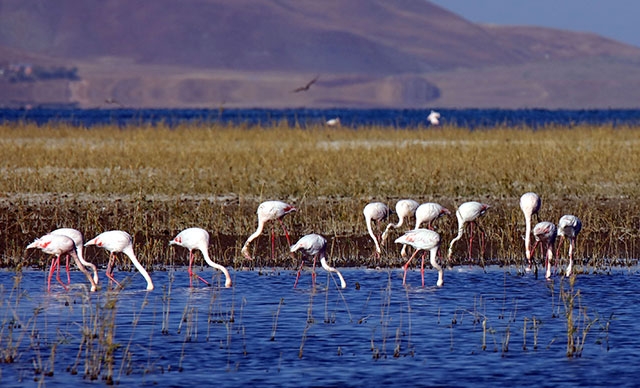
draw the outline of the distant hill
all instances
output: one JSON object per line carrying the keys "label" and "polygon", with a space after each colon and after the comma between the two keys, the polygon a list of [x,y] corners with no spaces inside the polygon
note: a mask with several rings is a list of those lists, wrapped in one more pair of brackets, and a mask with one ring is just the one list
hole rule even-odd
{"label": "distant hill", "polygon": [[[637,107],[640,100],[640,49],[594,35],[533,27],[499,27],[474,24],[424,0],[120,0],[98,1],[74,0],[0,0],[0,105],[33,104],[76,104],[83,107],[107,106],[106,100],[133,107],[374,107],[505,107],[580,108]],[[317,76],[318,80],[305,91],[291,92]],[[15,73],[30,72],[29,78]]]}

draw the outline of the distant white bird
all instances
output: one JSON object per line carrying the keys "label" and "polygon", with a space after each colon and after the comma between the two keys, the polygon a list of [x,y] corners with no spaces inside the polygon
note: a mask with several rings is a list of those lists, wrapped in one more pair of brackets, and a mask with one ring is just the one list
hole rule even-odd
{"label": "distant white bird", "polygon": [[[473,227],[479,217],[485,214],[485,212],[491,207],[488,205],[472,201],[461,204],[458,208],[456,214],[458,221],[458,234],[450,243],[448,254],[448,261],[450,261],[452,255],[454,243],[462,237],[466,224],[470,223],[469,252],[469,260],[471,260],[471,255],[473,236]],[[481,229],[481,257],[484,253],[484,233]]]}
{"label": "distant white bird", "polygon": [[531,270],[532,262],[531,257],[532,253],[530,247],[531,221],[533,213],[537,215],[541,206],[541,200],[537,193],[529,192],[522,195],[520,199],[520,207],[524,215],[525,219],[525,252],[528,264],[527,271]]}
{"label": "distant white bird", "polygon": [[[50,284],[53,273],[55,269],[59,264],[61,255],[66,254],[71,255],[75,262],[79,270],[84,273],[91,285],[91,292],[96,291],[97,286],[90,274],[78,259],[75,244],[72,239],[66,236],[57,234],[47,234],[37,239],[27,246],[26,249],[30,249],[37,248],[48,254],[57,256],[51,260],[52,262],[47,281],[48,286],[46,290],[50,291]],[[57,275],[57,279],[66,291],[67,288]]]}
{"label": "distant white bird", "polygon": [[551,267],[554,255],[553,250],[557,234],[557,230],[556,226],[552,223],[547,221],[543,221],[535,225],[533,229],[533,233],[536,240],[532,251],[535,252],[535,249],[538,243],[543,243],[544,245],[543,250],[546,246],[546,274],[545,276],[547,279],[551,277]]}
{"label": "distant white bird", "polygon": [[560,242],[557,249],[556,256],[558,259],[559,257],[558,253],[564,237],[566,237],[570,240],[569,253],[569,263],[567,267],[565,272],[567,276],[571,276],[572,271],[573,255],[574,250],[577,237],[582,228],[582,224],[581,220],[577,217],[573,215],[565,215],[560,218],[558,225],[558,234],[560,237]]}
{"label": "distant white bird", "polygon": [[427,120],[429,121],[431,125],[435,126],[439,125],[439,120],[441,116],[438,112],[431,110],[430,114],[427,116]]}
{"label": "distant white bird", "polygon": [[399,228],[403,225],[405,220],[414,216],[419,204],[417,201],[410,199],[402,199],[397,202],[395,209],[399,219],[398,223],[389,223],[386,228],[381,238],[381,244],[384,245],[390,230]]}
{"label": "distant white bird", "polygon": [[189,250],[189,266],[188,271],[190,283],[190,288],[192,285],[192,279],[194,275],[200,280],[206,284],[210,284],[206,280],[192,272],[192,266],[194,258],[193,250],[198,249],[202,254],[204,259],[210,266],[223,272],[225,279],[225,287],[228,288],[232,286],[232,282],[228,270],[223,266],[212,261],[208,253],[208,249],[210,238],[209,233],[203,229],[195,227],[191,228],[188,228],[180,232],[174,239],[170,241],[169,245],[177,245],[185,248]]}
{"label": "distant white bird", "polygon": [[335,127],[337,127],[341,125],[340,119],[339,117],[335,117],[337,118],[330,119],[325,122],[326,126]]}
{"label": "distant white bird", "polygon": [[[315,280],[316,276],[315,272],[316,260],[319,257],[323,268],[327,271],[336,273],[340,280],[341,288],[346,288],[346,283],[341,273],[336,269],[328,265],[326,261],[326,247],[327,243],[325,238],[317,234],[310,234],[304,236],[295,244],[289,249],[293,253],[300,250],[307,256],[312,256],[314,260],[312,272],[312,282],[315,287]],[[298,280],[304,264],[304,260],[303,260],[297,273],[296,280],[294,284],[294,288],[297,286]]]}
{"label": "distant white bird", "polygon": [[[251,235],[247,239],[241,251],[244,256],[248,259],[252,259],[249,250],[249,246],[250,242],[257,238],[262,232],[265,224],[270,221],[279,221],[284,229],[285,234],[289,247],[291,244],[289,234],[282,220],[284,216],[292,212],[296,212],[298,210],[293,206],[281,201],[274,201],[266,201],[260,204],[257,210],[258,222],[257,230]],[[271,233],[272,257],[275,251],[275,235],[273,227]]]}
{"label": "distant white bird", "polygon": [[[436,285],[440,288],[443,284],[443,269],[437,262],[436,258],[441,239],[438,233],[434,231],[426,229],[415,229],[407,232],[402,236],[395,240],[395,243],[410,245],[416,249],[414,253],[404,266],[403,284],[405,286],[407,270],[412,260],[421,249],[422,251],[430,250],[430,260],[431,264],[438,272],[438,279]],[[421,268],[422,285],[424,288],[424,256],[426,252],[423,252]]]}
{"label": "distant white bird", "polygon": [[106,272],[106,276],[120,286],[120,283],[115,280],[112,267],[116,258],[115,253],[124,253],[131,261],[145,279],[147,283],[146,290],[153,290],[154,286],[151,278],[145,269],[136,258],[133,249],[133,240],[130,234],[126,232],[118,230],[114,230],[110,231],[104,232],[87,242],[84,247],[93,245],[101,247],[110,252],[109,259]]}
{"label": "distant white bird", "polygon": [[387,205],[381,202],[374,202],[366,205],[363,211],[368,232],[372,239],[375,245],[376,250],[376,254],[379,259],[381,252],[380,245],[378,239],[374,233],[372,223],[375,222],[378,227],[380,223],[389,216],[389,209]]}

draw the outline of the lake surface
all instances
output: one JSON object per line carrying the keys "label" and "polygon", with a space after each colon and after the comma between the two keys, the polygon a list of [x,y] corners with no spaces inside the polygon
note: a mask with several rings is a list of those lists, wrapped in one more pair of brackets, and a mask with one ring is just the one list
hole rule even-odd
{"label": "lake surface", "polygon": [[[343,291],[336,286],[337,278],[319,268],[316,287],[312,287],[311,270],[306,268],[294,290],[295,271],[275,269],[231,272],[235,284],[230,290],[218,287],[223,278],[213,269],[198,267],[198,273],[216,285],[190,287],[185,268],[152,272],[156,290],[144,292],[144,279],[137,273],[115,272],[116,279],[125,279],[123,291],[87,294],[80,285],[87,281],[80,272],[72,272],[73,289],[65,291],[57,282],[47,294],[44,271],[25,270],[17,282],[15,272],[0,271],[2,324],[0,338],[3,358],[10,353],[16,355],[12,363],[0,363],[0,383],[3,387],[36,386],[42,382],[49,387],[104,385],[102,379],[109,375],[122,386],[268,385],[287,386],[379,386],[388,384],[415,385],[493,386],[497,383],[554,386],[637,386],[636,366],[640,364],[640,311],[635,304],[640,273],[637,268],[578,275],[571,290],[570,281],[556,276],[550,281],[510,268],[489,267],[485,272],[477,267],[461,266],[445,272],[444,287],[435,287],[437,273],[429,268],[425,272],[426,288],[420,287],[420,270],[409,271],[406,288],[402,286],[402,270],[341,269],[348,286]],[[578,344],[574,357],[567,357],[567,311],[571,310]],[[98,371],[100,381],[93,381],[84,376],[87,365]],[[573,309],[569,308],[569,296],[574,296]]]}
{"label": "lake surface", "polygon": [[[426,126],[429,109],[244,109],[71,109],[36,108],[27,110],[15,109],[0,109],[0,122],[27,122],[42,125],[50,123],[65,123],[87,127],[102,125],[132,126],[161,124],[171,126],[188,123],[204,124],[213,123],[253,126],[271,126],[285,121],[291,126],[305,126],[322,125],[329,119],[339,117],[342,125],[347,127],[370,126],[380,126],[400,128]],[[596,110],[563,110],[529,109],[508,110],[500,109],[437,109],[441,114],[441,124],[446,125],[453,125],[475,129],[498,126],[539,128],[551,125],[571,126],[580,124],[622,126],[640,125],[640,110],[622,109]]]}

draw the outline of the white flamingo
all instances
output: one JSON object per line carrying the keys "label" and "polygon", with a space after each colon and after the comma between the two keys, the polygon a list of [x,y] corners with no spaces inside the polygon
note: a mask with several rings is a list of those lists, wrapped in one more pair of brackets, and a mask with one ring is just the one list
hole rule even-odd
{"label": "white flamingo", "polygon": [[537,217],[541,204],[541,198],[535,193],[529,192],[522,195],[520,199],[520,206],[525,218],[525,253],[528,264],[527,271],[531,270],[532,263],[531,258],[532,253],[530,247],[531,249],[531,220],[534,213]]}
{"label": "white flamingo", "polygon": [[[79,260],[85,267],[89,267],[92,271],[93,275],[93,279],[96,285],[99,283],[99,279],[97,269],[95,265],[85,260],[83,252],[84,250],[84,241],[83,234],[78,230],[71,228],[59,228],[49,233],[52,234],[63,235],[70,238],[74,241],[76,248],[76,252]],[[68,283],[70,282],[69,275],[69,263],[67,257],[66,266],[68,278]]]}
{"label": "white flamingo", "polygon": [[551,277],[551,267],[554,255],[553,250],[557,234],[557,230],[556,226],[552,223],[547,221],[543,221],[535,225],[533,229],[533,233],[536,240],[532,251],[535,252],[535,249],[538,243],[542,243],[545,245],[542,249],[546,248],[546,261],[545,265],[546,269],[546,274],[545,276],[547,279]]}
{"label": "white flamingo", "polygon": [[557,231],[560,238],[560,242],[558,245],[558,250],[555,255],[559,258],[558,253],[564,237],[568,238],[570,242],[569,251],[569,263],[566,269],[566,276],[571,276],[572,270],[573,258],[573,254],[575,247],[577,237],[580,232],[582,228],[582,224],[581,220],[577,217],[573,215],[565,215],[560,218]]}
{"label": "white flamingo", "polygon": [[380,222],[388,217],[389,213],[389,209],[387,205],[381,202],[375,202],[365,205],[363,212],[368,232],[372,239],[375,245],[376,250],[376,254],[379,259],[381,252],[380,245],[378,239],[374,233],[372,223],[375,222],[379,226]]}
{"label": "white flamingo", "polygon": [[[340,280],[341,288],[346,288],[346,283],[341,273],[336,269],[328,265],[326,261],[326,247],[327,243],[325,238],[317,234],[310,234],[304,236],[295,244],[289,249],[293,253],[299,250],[303,252],[303,255],[312,256],[314,260],[312,272],[312,282],[315,287],[315,280],[316,276],[315,272],[316,260],[319,257],[323,268],[327,271],[336,273]],[[304,260],[303,260],[297,273],[296,280],[294,284],[294,288],[297,286],[298,280],[304,264]]]}
{"label": "white flamingo", "polygon": [[133,240],[130,234],[126,232],[118,230],[113,230],[102,233],[94,238],[85,243],[85,246],[95,245],[109,251],[110,255],[106,272],[106,276],[120,287],[120,283],[115,280],[112,267],[116,257],[115,253],[123,253],[129,258],[136,268],[142,275],[145,279],[147,283],[146,290],[153,290],[154,286],[151,278],[145,269],[137,259],[133,250]]}
{"label": "white flamingo", "polygon": [[[249,252],[249,246],[250,242],[257,238],[262,232],[266,223],[272,221],[278,220],[281,224],[284,230],[289,247],[291,244],[289,234],[282,220],[285,215],[298,210],[295,207],[284,202],[275,200],[273,201],[266,201],[260,204],[257,210],[258,222],[258,226],[256,231],[248,237],[241,251],[244,256],[248,259],[252,259],[252,258]],[[271,233],[272,255],[274,255],[275,249],[275,236],[273,227]]]}
{"label": "white flamingo", "polygon": [[[415,229],[406,232],[404,235],[395,240],[395,243],[409,245],[416,249],[413,254],[403,267],[404,271],[403,280],[403,285],[405,285],[407,270],[412,260],[420,250],[426,251],[430,251],[430,260],[432,267],[438,271],[438,279],[436,285],[440,288],[443,284],[443,269],[437,262],[436,258],[441,239],[437,232],[427,229]],[[424,257],[426,252],[423,251],[421,269],[422,285],[424,288]]]}
{"label": "white flamingo", "polygon": [[[76,247],[74,241],[70,238],[66,236],[57,234],[48,234],[37,239],[26,247],[28,249],[37,248],[48,254],[57,256],[52,261],[48,277],[47,290],[50,291],[50,284],[53,273],[55,269],[59,264],[61,255],[66,254],[70,255],[74,260],[79,270],[84,273],[91,285],[91,292],[96,291],[97,285],[89,273],[79,260],[76,251]],[[57,275],[57,279],[66,291],[67,288]]]}
{"label": "white flamingo", "polygon": [[326,121],[326,126],[333,127],[338,127],[341,125],[340,118],[338,117],[334,118],[333,118]]}
{"label": "white flamingo", "polygon": [[427,119],[431,125],[435,126],[439,125],[439,120],[441,116],[440,113],[437,112],[433,110],[431,110],[429,116],[428,114]]}
{"label": "white flamingo", "polygon": [[[490,207],[489,205],[473,201],[469,202],[465,202],[458,207],[456,214],[458,221],[458,234],[450,243],[448,254],[448,261],[450,261],[452,255],[454,243],[460,239],[464,232],[465,226],[468,222],[470,225],[469,250],[469,259],[471,259],[471,253],[473,237],[473,227],[479,217],[485,214],[485,213]],[[484,253],[484,233],[481,229],[481,257]]]}
{"label": "white flamingo", "polygon": [[225,287],[228,288],[232,286],[232,283],[230,275],[227,269],[223,266],[212,261],[209,255],[208,250],[210,239],[209,233],[205,230],[201,228],[194,227],[192,228],[188,228],[180,232],[174,239],[170,241],[169,245],[177,245],[185,248],[189,250],[189,266],[188,271],[190,283],[192,287],[192,278],[195,276],[207,285],[209,284],[205,279],[195,274],[192,270],[192,266],[194,259],[194,255],[193,251],[197,249],[201,252],[205,261],[212,267],[221,271],[225,276]]}
{"label": "white flamingo", "polygon": [[381,244],[384,245],[391,228],[396,229],[401,227],[404,223],[405,219],[407,220],[415,215],[416,210],[420,204],[416,201],[411,199],[402,199],[397,202],[395,209],[399,219],[398,223],[389,223],[386,228],[381,238]]}
{"label": "white flamingo", "polygon": [[[420,229],[423,223],[427,223],[427,229],[433,230],[433,222],[442,216],[446,215],[450,215],[451,213],[448,209],[436,203],[423,203],[416,209],[415,214],[416,221],[414,229]],[[402,257],[406,257],[406,245],[403,245],[401,253]]]}

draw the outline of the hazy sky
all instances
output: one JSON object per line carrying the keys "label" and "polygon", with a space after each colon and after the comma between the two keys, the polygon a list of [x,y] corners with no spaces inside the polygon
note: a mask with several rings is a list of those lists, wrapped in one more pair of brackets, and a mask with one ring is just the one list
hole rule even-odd
{"label": "hazy sky", "polygon": [[433,3],[445,8],[470,21],[481,23],[489,23],[501,25],[531,25],[557,28],[574,31],[591,32],[629,44],[640,47],[640,0],[428,0]]}

